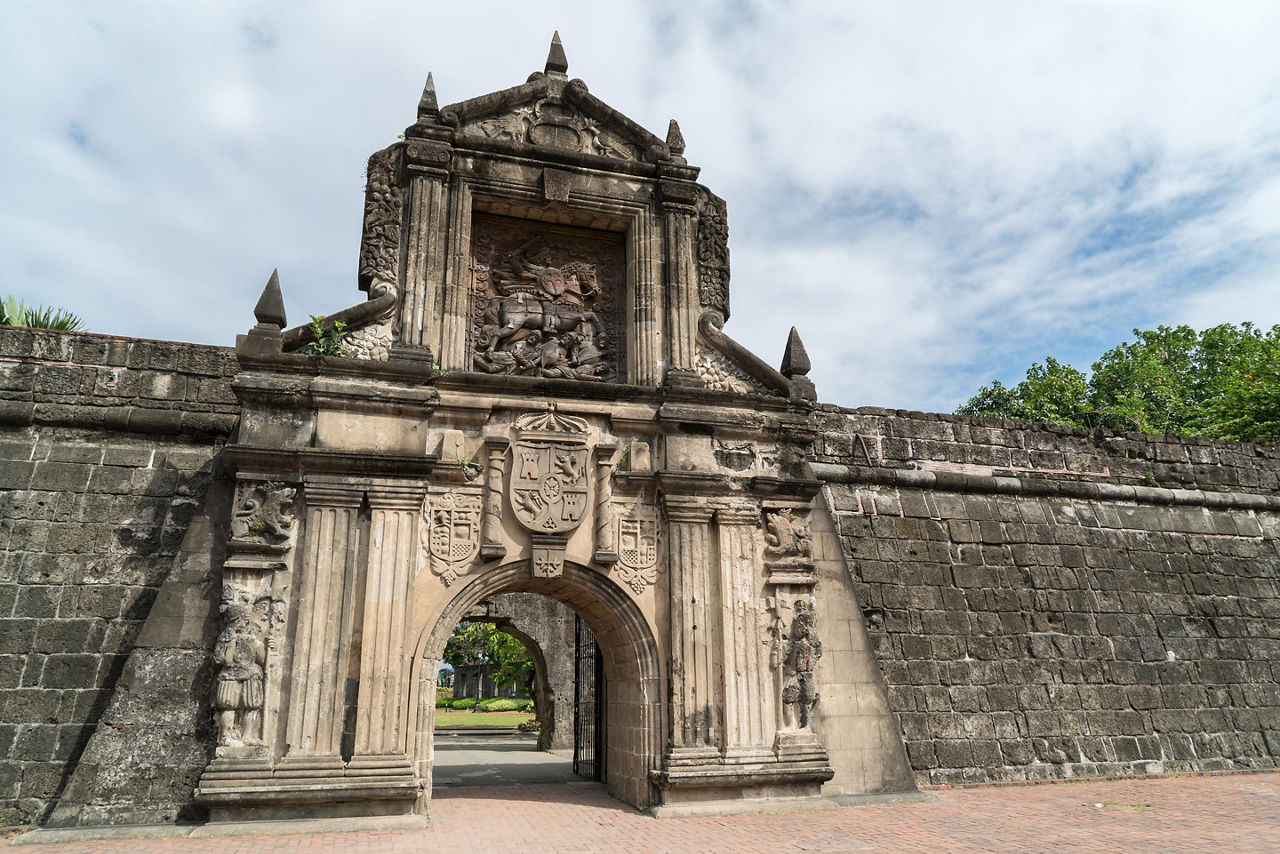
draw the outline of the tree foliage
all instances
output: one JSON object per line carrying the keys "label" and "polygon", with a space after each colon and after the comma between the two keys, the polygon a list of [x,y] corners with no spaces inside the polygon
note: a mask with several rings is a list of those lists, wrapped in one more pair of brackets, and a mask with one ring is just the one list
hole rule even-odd
{"label": "tree foliage", "polygon": [[458,624],[446,645],[444,660],[455,667],[470,665],[494,665],[495,669],[492,675],[495,683],[503,687],[526,681],[533,672],[533,663],[530,654],[521,641],[511,635],[499,630],[488,622],[463,622]]}
{"label": "tree foliage", "polygon": [[81,320],[76,315],[59,308],[40,305],[29,306],[15,296],[10,295],[0,301],[0,326],[24,327],[65,331],[75,331],[81,329]]}
{"label": "tree foliage", "polygon": [[1089,376],[1052,358],[1032,365],[1023,381],[1013,389],[993,380],[956,411],[961,414],[1014,418],[1084,427],[1194,435],[1269,443],[1280,441],[1280,324],[1264,333],[1249,323],[1220,325],[1200,332],[1186,326],[1134,330],[1135,339],[1111,349],[1093,364]]}

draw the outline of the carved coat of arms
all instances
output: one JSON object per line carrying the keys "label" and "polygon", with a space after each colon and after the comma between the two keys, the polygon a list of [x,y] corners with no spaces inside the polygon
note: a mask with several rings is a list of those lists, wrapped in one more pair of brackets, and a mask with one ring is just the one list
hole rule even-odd
{"label": "carved coat of arms", "polygon": [[658,539],[658,522],[656,510],[645,504],[637,504],[630,512],[617,520],[618,530],[617,540],[618,562],[617,572],[620,580],[628,585],[638,595],[657,580]]}
{"label": "carved coat of arms", "polygon": [[576,529],[584,517],[588,504],[590,480],[586,422],[579,418],[563,416],[551,410],[544,413],[524,415],[516,419],[511,448],[513,464],[508,486],[508,497],[517,520],[530,531],[542,534],[562,534]]}
{"label": "carved coat of arms", "polygon": [[464,574],[467,568],[479,553],[482,511],[480,496],[455,493],[445,493],[429,497],[424,507],[425,524],[422,529],[423,544],[428,552],[433,572],[441,576],[446,586],[451,584],[459,574]]}

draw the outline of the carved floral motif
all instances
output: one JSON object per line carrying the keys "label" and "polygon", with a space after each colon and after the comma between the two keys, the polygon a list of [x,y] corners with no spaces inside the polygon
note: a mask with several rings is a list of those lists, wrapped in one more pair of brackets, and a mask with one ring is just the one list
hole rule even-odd
{"label": "carved floral motif", "polygon": [[368,162],[363,231],[359,261],[360,282],[367,288],[375,282],[395,282],[397,278],[401,237],[401,220],[403,211],[400,190],[397,179],[401,156],[399,147],[394,146],[372,154]]}
{"label": "carved floral motif", "polygon": [[726,391],[742,394],[764,394],[768,391],[720,352],[700,347],[695,358],[695,369],[707,388],[719,391]]}
{"label": "carved floral motif", "polygon": [[482,499],[477,495],[450,492],[436,495],[428,495],[423,506],[424,523],[420,528],[421,545],[428,556],[432,572],[441,577],[445,586],[450,586],[460,574],[464,574],[479,553],[481,536]]}
{"label": "carved floral motif", "polygon": [[509,219],[478,217],[474,228],[471,343],[473,369],[489,373],[594,381],[616,379],[620,363],[619,340],[622,248],[616,237],[578,230],[532,229]]}
{"label": "carved floral motif", "polygon": [[728,243],[727,208],[724,200],[710,193],[705,193],[698,203],[697,251],[699,291],[700,302],[704,307],[716,310],[723,316],[728,316],[729,256]]}
{"label": "carved floral motif", "polygon": [[292,534],[295,522],[294,503],[296,489],[277,482],[260,482],[241,485],[231,521],[232,540],[236,541],[277,545],[285,543]]}

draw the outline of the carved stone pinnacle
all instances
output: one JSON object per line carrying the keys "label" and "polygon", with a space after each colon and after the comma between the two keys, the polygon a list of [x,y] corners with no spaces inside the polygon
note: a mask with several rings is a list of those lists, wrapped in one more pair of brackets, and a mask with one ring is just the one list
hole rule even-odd
{"label": "carved stone pinnacle", "polygon": [[781,373],[789,379],[806,376],[811,369],[812,365],[805,348],[795,327],[791,327],[784,353],[781,366]]}
{"label": "carved stone pinnacle", "polygon": [[563,74],[567,73],[568,67],[568,61],[557,30],[553,35],[544,71],[547,73],[556,73]]}
{"label": "carved stone pinnacle", "polygon": [[418,105],[418,117],[434,116],[438,114],[438,106],[435,86],[431,72],[429,71],[423,92]]}
{"label": "carved stone pinnacle", "polygon": [[273,326],[278,330],[286,326],[286,316],[278,274],[278,270],[274,270],[254,309],[254,314],[260,328]]}
{"label": "carved stone pinnacle", "polygon": [[679,156],[684,154],[686,144],[676,119],[672,118],[669,123],[669,126],[666,138],[666,144],[672,155]]}

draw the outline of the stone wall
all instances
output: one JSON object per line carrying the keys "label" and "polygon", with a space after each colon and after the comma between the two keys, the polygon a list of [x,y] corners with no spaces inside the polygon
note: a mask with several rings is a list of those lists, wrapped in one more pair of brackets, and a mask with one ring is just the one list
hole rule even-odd
{"label": "stone wall", "polygon": [[1280,550],[1279,450],[1181,437],[1100,434],[957,416],[826,408],[820,414],[814,464],[836,525],[917,779],[923,784],[1275,766],[1280,753]]}
{"label": "stone wall", "polygon": [[234,426],[238,411],[228,385],[236,362],[227,349],[83,334],[42,332],[0,328],[0,824],[33,822],[48,816],[105,709],[162,582],[169,576],[176,552],[210,482],[215,457]]}

